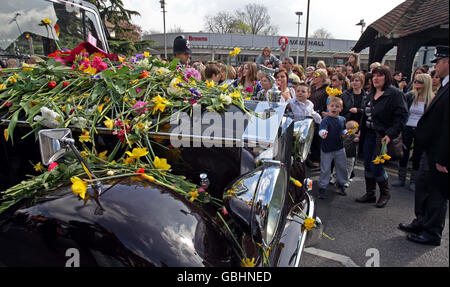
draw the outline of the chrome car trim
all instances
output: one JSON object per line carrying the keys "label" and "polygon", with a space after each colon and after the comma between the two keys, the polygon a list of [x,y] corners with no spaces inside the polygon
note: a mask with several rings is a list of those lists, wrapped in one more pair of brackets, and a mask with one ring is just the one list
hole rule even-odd
{"label": "chrome car trim", "polygon": [[[301,257],[304,248],[307,235],[307,231],[305,230],[299,239],[298,250],[294,266],[297,267],[301,266],[300,265]],[[309,203],[308,213],[308,217],[311,217],[311,219],[314,215],[315,208],[315,204],[313,198],[308,194],[310,193],[306,193],[308,197]]]}

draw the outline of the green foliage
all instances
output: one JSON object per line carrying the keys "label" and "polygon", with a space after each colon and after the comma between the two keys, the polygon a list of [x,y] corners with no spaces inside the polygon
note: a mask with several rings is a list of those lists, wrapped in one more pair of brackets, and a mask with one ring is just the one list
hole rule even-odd
{"label": "green foliage", "polygon": [[130,56],[144,51],[149,48],[150,48],[154,45],[154,41],[150,41],[146,40],[137,42],[133,42],[129,40],[125,39],[119,39],[115,40],[111,40],[108,42],[112,53],[121,54],[126,56]]}

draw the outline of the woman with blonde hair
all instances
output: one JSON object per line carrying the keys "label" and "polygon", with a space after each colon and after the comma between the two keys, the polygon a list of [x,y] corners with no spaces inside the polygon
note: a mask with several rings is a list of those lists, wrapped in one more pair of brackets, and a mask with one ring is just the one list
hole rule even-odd
{"label": "woman with blonde hair", "polygon": [[327,69],[327,67],[324,61],[323,60],[319,60],[316,65],[316,68],[319,69]]}
{"label": "woman with blonde hair", "polygon": [[259,67],[261,65],[267,66],[269,63],[274,68],[278,67],[281,63],[281,59],[280,61],[276,56],[272,54],[271,49],[270,47],[264,47],[263,51],[261,53],[256,60],[256,65]]}
{"label": "woman with blonde hair", "polygon": [[300,79],[301,81],[305,81],[306,78],[305,75],[303,68],[300,64],[295,64],[293,67],[292,72],[297,75]]}
{"label": "woman with blonde hair", "polygon": [[[416,134],[415,130],[418,122],[426,109],[430,104],[434,96],[432,89],[432,80],[430,75],[425,73],[421,74],[417,74],[415,77],[412,90],[406,96],[409,113],[408,120],[402,132],[403,148],[404,154],[399,163],[398,180],[392,183],[393,186],[405,186],[407,171],[407,166],[410,155],[411,145],[415,140]],[[410,180],[409,188],[411,191],[415,191],[415,183],[418,173],[422,151],[414,144],[412,159],[412,170]]]}

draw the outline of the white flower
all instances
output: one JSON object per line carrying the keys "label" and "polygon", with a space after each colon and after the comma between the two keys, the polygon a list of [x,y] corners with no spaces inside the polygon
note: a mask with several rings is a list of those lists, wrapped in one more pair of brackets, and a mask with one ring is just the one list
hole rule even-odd
{"label": "white flower", "polygon": [[149,71],[153,74],[160,75],[170,73],[170,70],[166,68],[162,67],[154,67]]}
{"label": "white flower", "polygon": [[230,96],[229,95],[221,94],[219,98],[219,100],[223,103],[227,105],[230,105],[232,102],[232,100]]}
{"label": "white flower", "polygon": [[184,94],[184,90],[176,84],[182,84],[182,83],[178,78],[174,78],[170,83],[168,88],[167,89],[168,94],[172,96],[180,96]]}
{"label": "white flower", "polygon": [[112,176],[116,173],[112,170],[109,170],[107,173],[108,176]]}
{"label": "white flower", "polygon": [[145,59],[138,61],[134,64],[136,65],[134,66],[147,69],[149,65],[149,61],[148,58],[145,58]]}
{"label": "white flower", "polygon": [[61,116],[56,112],[47,108],[48,107],[43,107],[40,109],[42,116],[37,115],[36,117],[35,115],[34,121],[38,121],[37,122],[42,120],[41,125],[51,128],[56,128],[61,125],[60,124]]}
{"label": "white flower", "polygon": [[87,127],[87,120],[85,118],[81,117],[76,117],[72,118],[71,122],[74,126],[79,128],[84,129]]}

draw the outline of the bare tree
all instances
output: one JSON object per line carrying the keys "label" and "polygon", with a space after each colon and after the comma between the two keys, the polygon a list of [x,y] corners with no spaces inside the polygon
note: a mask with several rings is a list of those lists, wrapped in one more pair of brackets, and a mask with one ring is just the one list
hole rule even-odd
{"label": "bare tree", "polygon": [[206,16],[205,19],[205,27],[206,31],[214,33],[233,33],[234,31],[234,27],[236,24],[236,20],[234,16],[230,13],[228,12],[219,12],[217,15],[213,16]]}
{"label": "bare tree", "polygon": [[250,26],[251,30],[251,34],[258,34],[264,31],[262,30],[271,26],[270,22],[271,18],[268,13],[267,7],[257,4],[247,4],[243,11],[236,10],[236,18],[240,19],[240,20]]}
{"label": "bare tree", "polygon": [[276,26],[271,25],[269,26],[262,31],[262,34],[268,36],[273,36],[277,35],[278,31],[278,27]]}
{"label": "bare tree", "polygon": [[320,29],[315,30],[313,34],[310,36],[313,38],[329,39],[333,39],[333,35],[330,32],[323,28],[318,28]]}
{"label": "bare tree", "polygon": [[177,26],[175,26],[171,28],[168,31],[168,33],[183,33],[184,31],[181,27]]}

